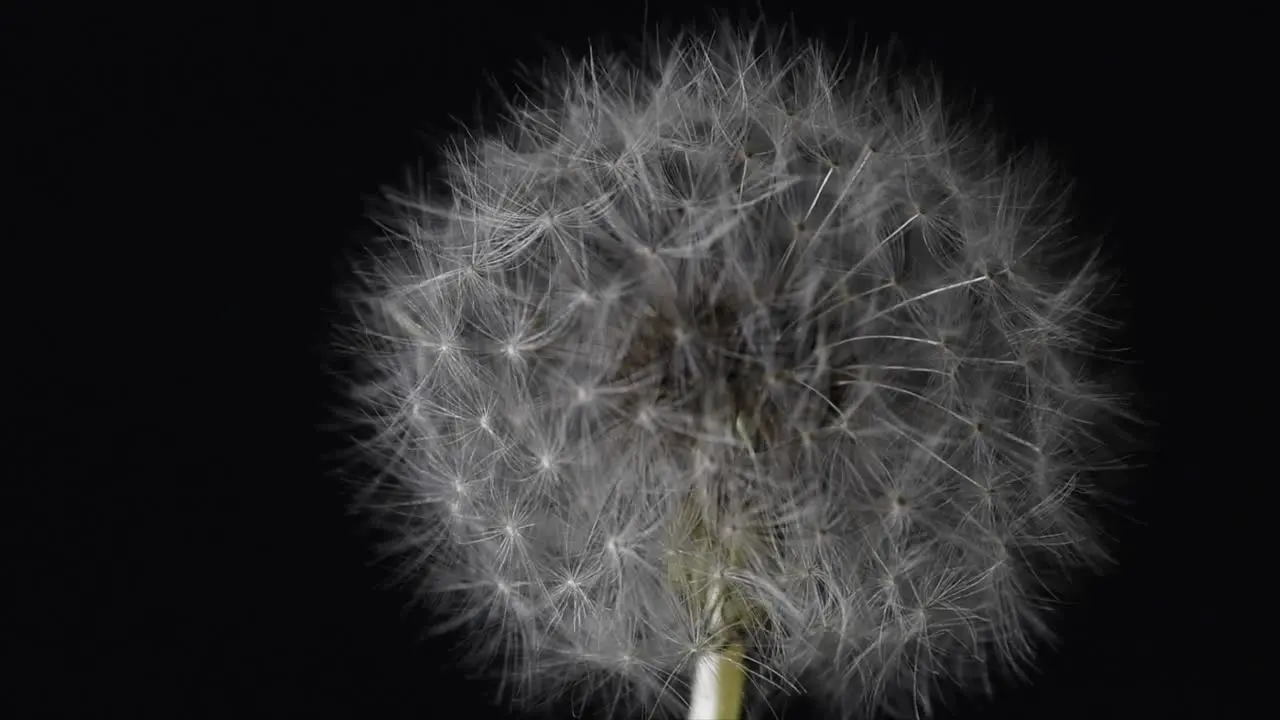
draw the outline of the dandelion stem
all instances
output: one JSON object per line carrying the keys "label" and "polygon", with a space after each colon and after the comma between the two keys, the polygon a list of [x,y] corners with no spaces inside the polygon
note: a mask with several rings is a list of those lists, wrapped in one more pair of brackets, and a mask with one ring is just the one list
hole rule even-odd
{"label": "dandelion stem", "polygon": [[697,663],[690,707],[689,720],[739,720],[741,708],[741,696],[745,680],[741,664],[742,648],[738,645],[731,645],[722,651],[705,653]]}
{"label": "dandelion stem", "polygon": [[[744,652],[740,644],[732,642],[722,649],[705,652],[699,657],[695,668],[690,705],[689,720],[739,720],[745,677],[742,664]],[[717,587],[712,587],[708,597],[714,625],[722,625],[722,605]]]}

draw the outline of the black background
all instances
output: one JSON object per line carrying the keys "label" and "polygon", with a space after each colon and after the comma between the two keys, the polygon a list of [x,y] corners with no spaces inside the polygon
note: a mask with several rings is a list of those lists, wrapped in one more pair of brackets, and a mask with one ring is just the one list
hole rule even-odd
{"label": "black background", "polygon": [[[318,369],[331,289],[361,221],[365,198],[473,113],[491,81],[511,89],[516,60],[532,64],[557,45],[581,54],[589,38],[634,38],[646,17],[643,3],[526,3],[511,7],[429,3],[394,10],[363,3],[331,9],[210,6],[141,11],[18,8],[7,26],[7,116],[18,120],[7,150],[20,182],[6,214],[11,356],[32,366],[11,374],[14,415],[8,528],[17,530],[18,596],[35,600],[14,614],[18,717],[507,717],[485,703],[492,688],[453,669],[448,646],[420,641],[402,595],[384,589],[338,483],[325,473],[331,440],[317,430],[330,400]],[[1120,568],[1106,578],[1082,583],[1076,604],[1064,611],[1061,643],[1028,683],[1001,688],[996,701],[956,706],[941,717],[1034,718],[1238,717],[1234,677],[1254,609],[1243,609],[1234,508],[1248,501],[1224,479],[1245,476],[1249,446],[1213,404],[1252,402],[1238,393],[1209,392],[1201,373],[1227,327],[1202,287],[1231,282],[1226,262],[1181,250],[1204,192],[1190,163],[1231,140],[1203,130],[1204,99],[1222,78],[1199,75],[1185,60],[1204,36],[1191,20],[1116,19],[1069,9],[948,15],[911,6],[894,12],[791,6],[767,10],[833,43],[897,39],[943,72],[950,86],[978,90],[1018,139],[1047,143],[1077,178],[1084,227],[1108,231],[1116,262],[1127,269],[1123,297],[1144,412],[1157,422],[1127,522],[1118,525]],[[708,17],[701,7],[653,1],[649,23]]]}

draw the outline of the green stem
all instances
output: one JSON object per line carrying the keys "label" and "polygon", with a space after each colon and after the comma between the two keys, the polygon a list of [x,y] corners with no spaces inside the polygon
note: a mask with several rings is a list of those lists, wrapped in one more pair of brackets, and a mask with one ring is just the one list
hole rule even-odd
{"label": "green stem", "polygon": [[741,714],[742,696],[745,683],[745,675],[742,665],[744,654],[742,645],[732,644],[719,651],[709,652],[699,658],[696,667],[690,707],[689,720],[738,720]]}

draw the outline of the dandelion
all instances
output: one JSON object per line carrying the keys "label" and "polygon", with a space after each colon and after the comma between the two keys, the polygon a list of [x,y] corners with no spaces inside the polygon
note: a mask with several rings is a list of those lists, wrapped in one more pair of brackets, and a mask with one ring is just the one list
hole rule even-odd
{"label": "dandelion", "polygon": [[788,693],[809,693],[837,707],[922,717],[947,685],[982,685],[990,673],[1027,668],[1037,640],[1046,637],[1055,576],[1106,559],[1088,508],[1100,459],[1097,431],[1124,409],[1092,369],[1104,320],[1095,310],[1108,285],[1095,251],[1070,236],[1047,165],[1002,151],[946,115],[935,83],[889,82],[881,62],[865,58],[853,73],[815,44],[792,52],[728,26],[712,39],[677,37],[642,67],[597,57],[553,76],[543,98],[512,108],[504,135],[469,138],[451,149],[441,174],[450,192],[434,196],[418,189],[390,192],[378,220],[388,242],[360,270],[355,337],[365,370],[356,396],[374,431],[366,445],[386,472],[361,495],[362,506],[387,523],[414,581],[460,626],[475,632],[476,662],[501,669],[517,700],[531,703],[585,692],[622,714],[734,717]]}

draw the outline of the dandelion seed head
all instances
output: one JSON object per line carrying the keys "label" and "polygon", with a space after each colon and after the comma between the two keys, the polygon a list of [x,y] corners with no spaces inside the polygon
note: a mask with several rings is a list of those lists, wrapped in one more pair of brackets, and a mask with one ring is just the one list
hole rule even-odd
{"label": "dandelion seed head", "polygon": [[880,60],[840,66],[818,45],[793,49],[730,26],[711,39],[685,35],[641,63],[597,56],[547,76],[545,93],[510,109],[503,132],[458,142],[439,171],[449,192],[392,191],[380,219],[388,249],[360,270],[364,304],[357,339],[367,371],[356,396],[375,433],[368,446],[386,475],[361,501],[398,533],[397,548],[418,554],[413,580],[489,642],[474,644],[475,659],[520,679],[518,700],[534,702],[586,688],[628,699],[615,707],[673,710],[682,706],[696,656],[729,633],[744,645],[757,696],[804,691],[861,711],[924,713],[945,684],[972,685],[989,672],[1026,667],[1036,638],[1047,636],[1048,578],[1104,558],[1085,500],[1099,450],[1091,433],[1121,409],[1116,392],[1091,375],[1105,277],[1093,255],[1070,265],[1062,201],[1045,164],[1002,157],[997,142],[947,116],[932,81],[905,76],[891,88]]}

